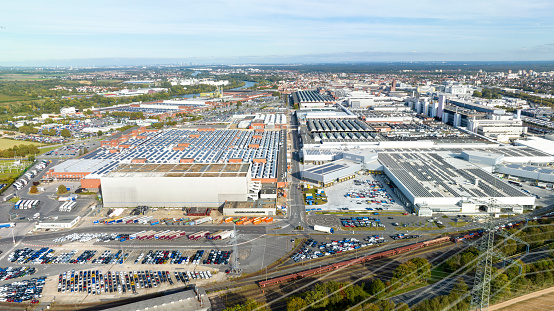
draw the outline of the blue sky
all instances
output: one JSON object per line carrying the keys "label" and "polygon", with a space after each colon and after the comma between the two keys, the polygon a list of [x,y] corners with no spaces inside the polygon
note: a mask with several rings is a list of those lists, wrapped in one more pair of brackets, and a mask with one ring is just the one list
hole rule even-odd
{"label": "blue sky", "polygon": [[0,65],[33,64],[81,59],[117,58],[145,59],[150,58],[180,60],[184,62],[209,63],[320,62],[347,61],[512,61],[554,60],[554,1],[489,0],[443,1],[426,0],[410,1],[348,1],[301,1],[243,1],[239,0],[217,1],[123,1],[119,0],[71,1],[3,1],[0,15]]}

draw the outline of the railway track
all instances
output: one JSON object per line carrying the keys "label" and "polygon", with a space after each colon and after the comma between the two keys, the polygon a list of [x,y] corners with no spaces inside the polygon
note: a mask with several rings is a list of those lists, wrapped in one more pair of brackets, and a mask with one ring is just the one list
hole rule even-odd
{"label": "railway track", "polygon": [[[260,288],[256,286],[257,283],[266,279],[265,275],[257,276],[228,284],[224,288],[237,288],[244,287],[243,290],[226,291],[218,295],[221,304],[228,305],[234,305],[242,303],[248,300],[254,300],[260,302],[272,301],[281,297],[284,293],[289,292],[306,285],[318,278],[318,282],[325,281],[347,282],[349,283],[359,279],[364,275],[366,276],[356,283],[361,283],[376,276],[390,276],[397,265],[394,260],[400,258],[404,261],[415,257],[419,257],[425,255],[433,258],[440,254],[445,254],[444,249],[452,250],[458,247],[465,247],[465,245],[458,245],[452,243],[438,244],[424,248],[415,249],[407,253],[396,254],[388,257],[381,258],[355,265],[350,266],[339,273],[325,273],[318,275],[297,279],[286,283],[282,283],[277,286],[272,286],[265,288]],[[271,310],[282,310],[286,309],[286,300],[282,299],[270,305]],[[283,271],[276,271],[270,275],[285,274],[287,274]],[[214,290],[216,286],[209,288],[210,292]],[[374,270],[381,270],[375,274]],[[270,274],[268,273],[269,280]]]}

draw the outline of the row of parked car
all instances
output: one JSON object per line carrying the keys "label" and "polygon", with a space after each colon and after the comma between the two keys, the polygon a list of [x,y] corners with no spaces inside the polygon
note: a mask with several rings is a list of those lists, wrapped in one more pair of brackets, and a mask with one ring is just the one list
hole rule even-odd
{"label": "row of parked car", "polygon": [[34,274],[36,272],[36,268],[32,267],[10,267],[12,266],[5,268],[0,268],[0,281],[3,281]]}
{"label": "row of parked car", "polygon": [[13,263],[24,264],[29,264],[27,263],[36,264],[41,264],[48,260],[48,255],[52,253],[54,250],[47,247],[42,248],[38,250],[34,250],[27,247],[22,249],[17,249],[8,256],[8,260]]}
{"label": "row of parked car", "polygon": [[185,284],[197,279],[211,279],[213,276],[210,271],[191,271],[179,272],[175,271],[174,273],[177,280],[177,281],[181,281]]}
{"label": "row of parked car", "polygon": [[137,289],[150,288],[156,288],[163,283],[174,284],[169,271],[154,271],[150,270],[138,271],[120,271],[103,273],[98,270],[89,270],[76,272],[72,270],[59,275],[58,288],[58,292],[65,293],[71,293],[75,292],[99,295],[103,292],[106,293],[112,293],[116,292],[123,293],[137,293]]}
{"label": "row of parked car", "polygon": [[380,219],[376,218],[368,217],[353,217],[349,218],[340,218],[341,224],[344,227],[385,227],[385,225],[381,223]]}
{"label": "row of parked car", "polygon": [[370,242],[366,243],[360,241],[354,238],[346,238],[342,240],[337,240],[330,242],[321,242],[319,245],[317,241],[312,239],[308,239],[306,243],[302,247],[300,251],[291,256],[291,259],[296,262],[303,260],[308,260],[353,250],[370,246],[375,244],[382,243],[377,241],[383,239],[375,239]]}
{"label": "row of parked car", "polygon": [[229,264],[230,254],[231,256],[232,251],[211,250],[209,254],[207,259],[203,261],[203,264]]}
{"label": "row of parked car", "polygon": [[11,283],[0,286],[0,302],[21,302],[30,300],[34,304],[39,302],[38,299],[42,297],[42,293],[45,282],[46,277],[42,277],[38,278],[33,278],[29,280],[25,280]]}
{"label": "row of parked car", "polygon": [[54,239],[53,242],[57,243],[70,242],[74,242],[78,241],[84,243],[92,240],[96,240],[96,242],[107,242],[119,239],[118,238],[118,234],[95,233],[74,233]]}
{"label": "row of parked car", "polygon": [[130,253],[125,253],[121,250],[118,251],[114,253],[110,250],[106,250],[97,258],[90,261],[94,264],[123,264],[128,257]]}

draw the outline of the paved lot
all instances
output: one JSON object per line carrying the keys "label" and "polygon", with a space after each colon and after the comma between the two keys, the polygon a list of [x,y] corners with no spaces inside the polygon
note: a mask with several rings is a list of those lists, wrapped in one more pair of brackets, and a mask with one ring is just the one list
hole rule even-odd
{"label": "paved lot", "polygon": [[385,208],[389,210],[404,211],[404,207],[396,203],[379,204],[375,203],[366,203],[367,200],[373,200],[370,198],[355,198],[345,197],[345,194],[351,191],[360,191],[369,189],[368,185],[355,185],[354,180],[361,180],[379,181],[388,194],[397,202],[399,202],[398,198],[393,193],[391,189],[386,184],[381,176],[369,174],[370,175],[357,175],[356,178],[340,183],[334,185],[334,186],[324,189],[328,198],[328,203],[324,205],[310,206],[306,208],[320,208],[323,210],[338,210],[342,208],[347,208],[350,210],[366,210],[366,208],[370,208],[374,209],[379,208]]}

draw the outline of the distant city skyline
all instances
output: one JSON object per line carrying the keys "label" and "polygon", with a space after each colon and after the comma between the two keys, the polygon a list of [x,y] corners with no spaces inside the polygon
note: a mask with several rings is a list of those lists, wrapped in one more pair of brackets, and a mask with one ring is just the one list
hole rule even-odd
{"label": "distant city skyline", "polygon": [[527,61],[554,60],[554,22],[551,17],[554,12],[554,1],[538,1],[530,2],[491,0],[487,1],[441,2],[428,0],[386,2],[378,1],[279,1],[270,3],[257,1],[213,1],[188,3],[183,1],[99,1],[89,2],[32,0],[24,2],[5,2],[0,17],[0,66],[47,65],[112,65],[144,64],[150,64],[154,60],[200,64],[289,63],[384,61]]}

